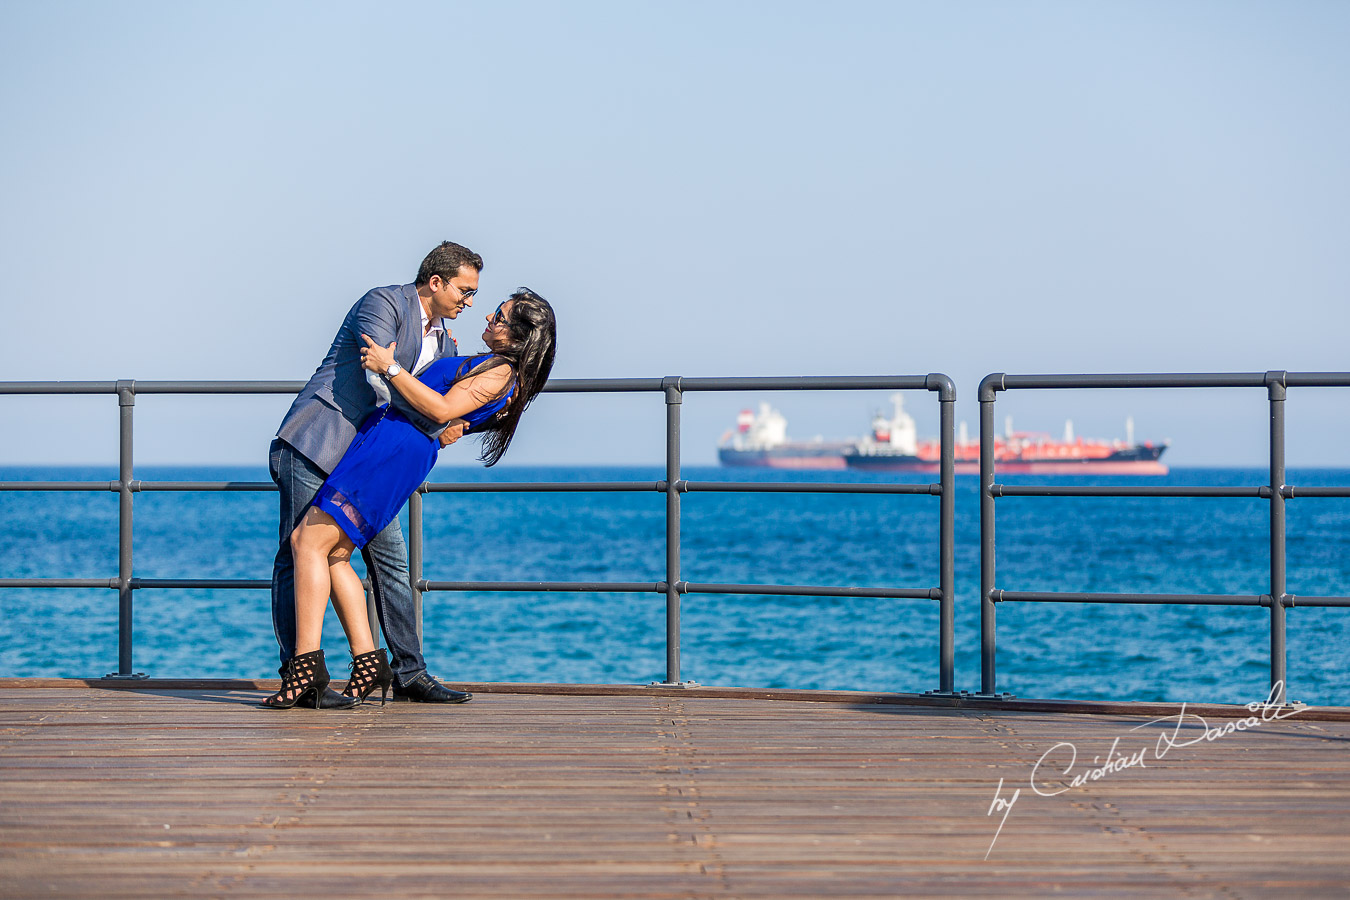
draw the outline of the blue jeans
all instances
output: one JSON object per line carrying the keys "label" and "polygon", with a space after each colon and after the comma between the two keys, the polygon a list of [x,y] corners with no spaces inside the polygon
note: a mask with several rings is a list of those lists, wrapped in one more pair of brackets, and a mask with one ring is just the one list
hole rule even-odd
{"label": "blue jeans", "polygon": [[[421,652],[407,561],[407,552],[399,521],[395,519],[362,549],[379,620],[391,658],[390,662],[398,684],[402,687],[426,670],[426,665]],[[284,441],[277,439],[272,442],[269,454],[269,472],[280,490],[279,545],[275,559],[271,585],[273,624],[283,664],[295,654],[296,628],[294,585],[294,564],[289,540],[291,534],[327,477],[323,471]]]}

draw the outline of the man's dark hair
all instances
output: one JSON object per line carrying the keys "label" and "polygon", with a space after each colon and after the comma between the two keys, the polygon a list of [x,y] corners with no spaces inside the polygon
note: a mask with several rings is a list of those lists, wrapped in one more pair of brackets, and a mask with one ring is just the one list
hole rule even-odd
{"label": "man's dark hair", "polygon": [[458,274],[461,267],[466,265],[480,272],[483,268],[483,261],[480,255],[457,243],[445,241],[431,251],[422,262],[414,286],[421,287],[427,285],[433,275],[439,276],[442,280],[447,282]]}

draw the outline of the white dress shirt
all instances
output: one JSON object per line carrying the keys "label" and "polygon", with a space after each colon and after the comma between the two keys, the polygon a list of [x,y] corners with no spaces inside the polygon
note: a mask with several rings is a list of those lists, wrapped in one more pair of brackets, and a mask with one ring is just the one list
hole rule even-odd
{"label": "white dress shirt", "polygon": [[[411,373],[418,376],[434,359],[439,346],[440,335],[447,331],[444,319],[439,317],[432,321],[420,303],[423,337],[420,351]],[[375,393],[378,407],[390,402],[390,389],[386,376],[366,369],[365,376]]]}

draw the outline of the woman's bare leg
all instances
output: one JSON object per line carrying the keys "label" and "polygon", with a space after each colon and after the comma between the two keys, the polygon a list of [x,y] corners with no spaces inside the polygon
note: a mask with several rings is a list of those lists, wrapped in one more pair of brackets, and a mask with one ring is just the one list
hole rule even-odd
{"label": "woman's bare leg", "polygon": [[329,556],[344,539],[350,547],[350,541],[331,516],[316,507],[310,507],[291,535],[294,571],[296,621],[296,655],[315,651],[321,648],[322,624],[330,594],[334,588],[330,571]]}
{"label": "woman's bare leg", "polygon": [[347,637],[352,655],[356,656],[375,650],[373,637],[370,627],[364,588],[360,579],[349,562],[355,546],[344,533],[340,542],[328,555],[331,594],[337,614]]}

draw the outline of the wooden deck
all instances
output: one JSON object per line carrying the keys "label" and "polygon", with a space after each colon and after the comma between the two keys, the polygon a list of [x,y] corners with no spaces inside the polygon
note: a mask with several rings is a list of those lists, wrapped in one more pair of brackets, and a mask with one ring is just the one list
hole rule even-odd
{"label": "wooden deck", "polygon": [[[593,898],[999,896],[1344,896],[1350,877],[1350,723],[1342,715],[1296,716],[1157,754],[1158,737],[1173,725],[1139,726],[1141,717],[853,702],[770,699],[669,690],[482,694],[465,706],[377,705],[350,712],[270,711],[254,707],[262,691],[238,688],[167,689],[154,683],[116,691],[71,682],[0,682],[0,897],[200,896]],[[1028,785],[1038,758],[1061,741],[1077,745],[1076,774],[1103,760],[1117,737],[1116,758],[1143,752],[1143,762],[1055,796],[1037,796]],[[1040,769],[1045,790],[1066,786],[1064,747]],[[987,859],[1002,814],[988,814],[1001,777],[1005,801],[1021,790]],[[1195,722],[1178,733],[1178,742],[1204,733]]]}

